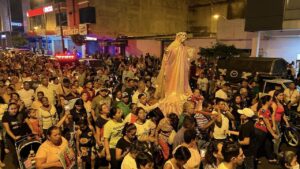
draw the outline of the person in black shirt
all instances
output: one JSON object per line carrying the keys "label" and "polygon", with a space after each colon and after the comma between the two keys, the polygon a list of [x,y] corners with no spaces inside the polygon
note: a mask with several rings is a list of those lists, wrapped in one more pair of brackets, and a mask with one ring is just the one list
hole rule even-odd
{"label": "person in black shirt", "polygon": [[132,123],[126,123],[124,127],[122,132],[123,136],[117,143],[116,148],[116,159],[120,161],[126,156],[129,151],[129,149],[132,143],[136,138],[136,130],[137,132],[136,126]]}
{"label": "person in black shirt", "polygon": [[109,162],[106,159],[105,154],[104,143],[104,139],[103,135],[104,125],[108,122],[109,118],[108,116],[109,112],[109,106],[105,103],[104,103],[100,105],[100,116],[98,116],[96,122],[95,121],[96,131],[96,149],[98,156],[97,155],[95,162],[96,160],[95,168],[99,167],[107,167],[109,166]]}
{"label": "person in black shirt", "polygon": [[95,132],[92,126],[87,124],[87,121],[79,121],[78,123],[79,127],[76,138],[77,138],[76,145],[78,152],[79,150],[79,155],[81,158],[81,162],[80,164],[82,168],[95,168],[94,163],[95,165],[95,157],[93,151],[95,143],[95,137],[94,139],[95,133]]}
{"label": "person in black shirt", "polygon": [[240,109],[243,109],[244,108],[242,103],[242,99],[240,95],[236,95],[232,101],[231,106],[232,110],[231,112],[232,114],[235,118],[232,125],[232,129],[235,130],[239,128],[240,124],[240,115],[237,111]]}
{"label": "person in black shirt", "polygon": [[238,141],[241,146],[242,149],[245,156],[244,163],[245,169],[254,169],[254,151],[255,143],[254,145],[255,139],[255,135],[254,122],[252,119],[253,115],[254,117],[254,113],[251,109],[247,108],[245,108],[241,110],[238,110],[238,113],[242,115],[240,116],[241,120],[241,125],[239,131],[240,132],[229,131],[229,135],[230,134],[238,135]]}
{"label": "person in black shirt", "polygon": [[72,118],[76,125],[78,125],[78,122],[81,121],[87,122],[90,126],[91,122],[91,116],[90,118],[88,117],[86,109],[84,107],[84,103],[82,99],[78,99],[78,101],[77,99],[74,105],[74,107],[70,112],[72,116]]}
{"label": "person in black shirt", "polygon": [[15,103],[10,103],[8,106],[8,111],[3,114],[2,121],[3,125],[7,133],[6,132],[6,136],[7,144],[9,149],[12,153],[12,156],[14,160],[14,164],[16,168],[19,168],[18,164],[17,155],[15,149],[15,142],[21,139],[21,137],[31,133],[31,132],[28,125],[25,122],[26,117],[25,117],[18,111],[19,109],[18,105]]}
{"label": "person in black shirt", "polygon": [[14,144],[15,141],[17,141],[23,136],[27,134],[30,134],[31,132],[29,127],[27,121],[25,121],[26,117],[22,114],[22,117],[20,114],[18,110],[18,105],[15,103],[10,103],[8,106],[8,111],[3,114],[2,121],[3,125],[7,133],[6,136],[6,138],[11,140]]}

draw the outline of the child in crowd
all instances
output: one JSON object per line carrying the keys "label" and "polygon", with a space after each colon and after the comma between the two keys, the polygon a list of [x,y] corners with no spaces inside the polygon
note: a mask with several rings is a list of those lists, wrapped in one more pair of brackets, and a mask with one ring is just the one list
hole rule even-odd
{"label": "child in crowd", "polygon": [[78,151],[78,155],[80,164],[79,164],[83,169],[88,168],[94,169],[95,161],[95,156],[93,152],[94,151],[95,139],[95,132],[92,126],[89,126],[87,121],[79,121],[78,126],[79,124],[79,130],[77,131],[76,138],[76,146]]}
{"label": "child in crowd", "polygon": [[204,100],[204,98],[201,94],[200,90],[198,89],[194,89],[193,95],[188,99],[196,104],[196,109],[198,110],[202,110],[202,104]]}
{"label": "child in crowd", "polygon": [[32,128],[33,134],[36,134],[37,138],[41,138],[43,133],[41,128],[40,121],[37,114],[37,110],[35,109],[29,109],[28,116],[28,121]]}

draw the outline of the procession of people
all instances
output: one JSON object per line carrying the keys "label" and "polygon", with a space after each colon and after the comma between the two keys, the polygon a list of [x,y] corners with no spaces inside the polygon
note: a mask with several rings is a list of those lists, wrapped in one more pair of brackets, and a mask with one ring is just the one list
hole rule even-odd
{"label": "procession of people", "polygon": [[0,99],[1,131],[0,168],[5,167],[4,156],[12,156],[14,168],[20,168],[15,143],[25,136],[27,140],[34,139],[43,140],[35,155],[35,164],[37,169],[52,168],[71,168],[94,169],[98,168],[125,169],[150,169],[154,168],[173,169],[234,169],[238,168],[251,169],[258,168],[261,162],[261,157],[265,156],[270,164],[284,168],[298,169],[297,154],[291,151],[281,152],[282,135],[281,124],[289,125],[288,111],[293,110],[297,111],[300,95],[293,82],[286,90],[279,88],[273,91],[272,95],[259,95],[259,84],[253,79],[244,79],[239,85],[237,92],[232,92],[230,84],[216,70],[216,65],[197,55],[193,49],[184,45],[186,34],[182,32],[176,35],[176,39],[166,50],[162,59],[150,55],[135,57],[118,57],[107,54],[98,54],[92,57],[99,59],[101,67],[91,67],[84,62],[60,63],[47,57],[40,56],[30,53],[1,54],[0,65]]}

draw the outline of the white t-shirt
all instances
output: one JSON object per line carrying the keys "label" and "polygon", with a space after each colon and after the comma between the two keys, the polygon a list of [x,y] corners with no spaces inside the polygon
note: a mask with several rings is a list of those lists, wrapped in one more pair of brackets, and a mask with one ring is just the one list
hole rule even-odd
{"label": "white t-shirt", "polygon": [[41,107],[38,111],[39,112],[39,116],[42,120],[42,127],[43,129],[47,129],[54,125],[56,125],[57,119],[56,108],[54,106],[50,105],[51,107],[50,111],[43,110]]}
{"label": "white t-shirt", "polygon": [[137,169],[137,165],[135,160],[130,154],[129,152],[124,158],[121,165],[121,169]]}
{"label": "white t-shirt", "polygon": [[151,127],[150,129],[149,123],[146,122],[143,124],[134,123],[137,129],[136,134],[137,138],[139,139],[144,136],[149,136],[151,132]]}
{"label": "white t-shirt", "polygon": [[198,88],[202,91],[207,91],[208,87],[207,89],[208,83],[208,79],[204,77],[205,78],[198,78],[197,82],[198,86]]}
{"label": "white t-shirt", "polygon": [[218,98],[220,98],[226,100],[228,99],[227,93],[225,92],[221,89],[220,89],[215,93],[215,97]]}
{"label": "white t-shirt", "polygon": [[24,103],[27,108],[31,106],[33,101],[34,94],[34,90],[30,89],[28,90],[22,89],[18,91],[18,93],[20,96],[20,98]]}
{"label": "white t-shirt", "polygon": [[[215,139],[226,139],[227,135],[226,134],[229,129],[229,120],[225,115],[221,114],[222,119],[222,123],[221,127],[219,127],[215,124],[214,126],[213,135]],[[218,112],[214,111],[213,110],[212,114],[218,114]]]}

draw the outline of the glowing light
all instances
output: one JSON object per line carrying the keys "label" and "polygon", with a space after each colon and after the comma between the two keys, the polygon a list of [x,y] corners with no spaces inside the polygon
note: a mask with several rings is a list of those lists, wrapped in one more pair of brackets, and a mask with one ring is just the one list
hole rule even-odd
{"label": "glowing light", "polygon": [[85,40],[90,41],[97,41],[97,38],[95,37],[88,37],[88,35],[85,39]]}
{"label": "glowing light", "polygon": [[48,13],[53,11],[53,6],[47,6],[43,8],[44,13]]}
{"label": "glowing light", "polygon": [[213,15],[214,20],[215,19],[219,19],[220,15],[218,14],[214,14],[216,15]]}
{"label": "glowing light", "polygon": [[212,18],[216,20],[218,20],[220,17],[226,20],[228,19],[225,17],[225,16],[217,14],[213,15],[212,14]]}
{"label": "glowing light", "polygon": [[75,59],[75,56],[73,55],[60,54],[56,54],[55,57],[60,60],[71,60]]}
{"label": "glowing light", "polygon": [[30,10],[28,10],[26,14],[28,18],[29,17],[32,17],[42,15],[46,13],[53,12],[53,6],[49,5],[51,6],[47,6],[34,9]]}
{"label": "glowing light", "polygon": [[23,24],[19,22],[11,22],[11,25],[14,26],[21,27]]}

